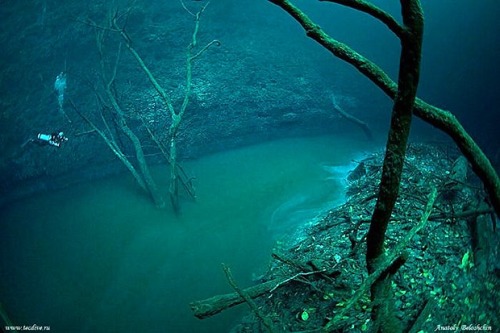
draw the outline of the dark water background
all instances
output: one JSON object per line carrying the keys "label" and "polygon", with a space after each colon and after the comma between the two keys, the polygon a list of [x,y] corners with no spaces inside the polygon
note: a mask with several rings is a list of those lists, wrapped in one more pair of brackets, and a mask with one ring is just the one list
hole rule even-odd
{"label": "dark water background", "polygon": [[[360,130],[332,116],[330,96],[340,96],[344,109],[370,124],[381,147],[385,137],[392,103],[364,77],[306,37],[304,32],[290,16],[268,1],[214,0],[204,13],[199,38],[204,43],[215,38],[222,40],[221,48],[211,49],[195,64],[193,97],[180,134],[180,153],[193,159],[184,166],[196,178],[198,202],[184,202],[181,218],[174,217],[168,210],[156,210],[127,173],[105,178],[124,169],[97,136],[79,135],[90,128],[68,107],[71,125],[59,113],[53,79],[62,71],[69,73],[66,97],[74,100],[85,114],[100,122],[92,85],[99,81],[99,64],[93,29],[80,21],[87,18],[104,21],[112,1],[0,0],[0,150],[0,195],[7,195],[21,184],[26,188],[49,189],[52,182],[73,184],[64,190],[40,191],[35,196],[3,206],[0,212],[0,300],[16,324],[50,325],[54,332],[227,332],[246,308],[242,306],[202,322],[192,317],[188,302],[231,291],[220,268],[221,261],[230,265],[239,285],[248,285],[265,270],[272,247],[283,235],[296,232],[303,223],[342,199],[342,179],[350,162],[369,147],[350,136]],[[426,19],[419,98],[453,112],[498,167],[500,163],[499,111],[500,7],[497,0],[422,0]],[[185,48],[191,37],[193,22],[177,1],[138,1],[127,27],[139,52],[178,104],[182,103],[185,68]],[[368,16],[333,4],[318,1],[296,0],[297,4],[329,33],[379,64],[393,79],[397,78],[399,42],[384,26]],[[149,108],[156,96],[133,58],[124,50],[117,77],[117,92],[123,103],[143,112],[158,126],[158,133],[166,134],[165,110]],[[22,151],[21,144],[39,132],[63,129],[71,137],[66,147],[52,150],[29,146]],[[439,131],[415,119],[412,135],[415,140],[432,141],[446,138]],[[157,165],[153,172],[160,188],[168,188],[168,169]],[[399,1],[373,0],[399,19]],[[107,63],[114,63],[119,36],[107,42]],[[271,141],[266,140],[320,133],[332,136]],[[141,122],[130,114],[133,128],[149,140]],[[190,8],[201,4],[197,1],[185,1]],[[122,9],[131,2],[115,0]],[[83,179],[102,178],[82,184]],[[262,144],[228,150],[258,142]]]}
{"label": "dark water background", "polygon": [[[197,202],[185,204],[180,219],[165,210],[155,209],[148,198],[144,197],[128,174],[26,199],[1,212],[2,250],[0,257],[0,293],[2,301],[16,324],[50,325],[53,332],[227,332],[247,307],[243,306],[204,321],[195,320],[188,307],[188,302],[231,291],[221,268],[221,262],[231,266],[235,278],[241,286],[251,285],[253,278],[265,272],[272,247],[282,236],[296,232],[303,224],[342,199],[342,181],[354,158],[367,147],[365,143],[331,137],[282,140],[213,155],[189,163],[185,167],[197,176]],[[159,166],[154,172],[166,185],[168,170]]]}

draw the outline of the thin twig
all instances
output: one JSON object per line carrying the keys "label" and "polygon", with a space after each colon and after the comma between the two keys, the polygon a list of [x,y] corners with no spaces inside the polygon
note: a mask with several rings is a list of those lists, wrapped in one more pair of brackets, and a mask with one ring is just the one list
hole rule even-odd
{"label": "thin twig", "polygon": [[244,291],[239,288],[233,278],[229,267],[224,264],[222,264],[224,272],[229,283],[234,290],[242,297],[252,310],[258,318],[259,318],[270,333],[274,332],[272,323],[269,318],[262,314],[262,313],[255,303]]}
{"label": "thin twig", "polygon": [[182,6],[188,13],[194,17],[197,17],[195,16],[197,15],[192,12],[187,8],[182,0],[180,0],[180,2]]}
{"label": "thin twig", "polygon": [[222,43],[218,40],[213,40],[210,42],[197,53],[193,56],[192,55],[190,59],[191,61],[193,60],[200,56],[203,53],[211,46],[215,44],[216,46],[220,46],[221,44]]}
{"label": "thin twig", "polygon": [[276,290],[278,288],[287,283],[300,277],[316,274],[320,274],[325,272],[327,270],[325,269],[317,271],[301,272],[297,273],[294,275],[276,284],[276,286],[271,289],[270,292],[272,292]]}

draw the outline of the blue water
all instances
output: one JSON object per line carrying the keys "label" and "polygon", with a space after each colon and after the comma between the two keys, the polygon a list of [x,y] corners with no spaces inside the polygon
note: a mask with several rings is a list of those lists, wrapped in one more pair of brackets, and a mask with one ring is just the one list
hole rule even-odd
{"label": "blue water", "polygon": [[[157,210],[128,174],[30,198],[12,205],[1,212],[0,300],[14,323],[21,325],[49,325],[54,332],[227,332],[247,309],[244,305],[203,321],[194,318],[188,306],[189,302],[232,291],[222,273],[221,262],[230,266],[237,282],[243,287],[252,284],[252,277],[265,272],[275,240],[294,232],[325,209],[342,199],[342,179],[351,160],[367,147],[363,143],[330,137],[302,139],[287,139],[216,154],[185,164],[185,169],[196,177],[197,202],[183,202],[182,216],[176,217],[168,210]],[[168,168],[161,166],[152,170],[160,186],[167,189]],[[330,167],[339,166],[343,171],[332,176]]]}

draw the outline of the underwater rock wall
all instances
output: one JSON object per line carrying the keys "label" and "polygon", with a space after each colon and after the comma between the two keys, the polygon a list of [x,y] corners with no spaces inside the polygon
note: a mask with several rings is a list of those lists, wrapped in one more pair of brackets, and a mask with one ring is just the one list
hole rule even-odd
{"label": "underwater rock wall", "polygon": [[[108,78],[117,62],[116,76],[113,86],[118,102],[125,113],[128,124],[141,140],[150,163],[163,163],[164,159],[148,133],[146,126],[164,143],[168,143],[169,115],[156,92],[117,34],[106,34],[102,56],[97,50],[94,28],[87,23],[90,18],[97,24],[105,24],[109,9],[104,2],[68,2],[63,5],[48,1],[28,4],[13,2],[1,9],[0,17],[7,28],[0,35],[4,45],[9,45],[2,57],[0,87],[2,94],[0,176],[0,195],[5,199],[126,171],[100,137],[75,110],[87,117],[102,130],[107,130],[102,118],[106,119],[110,129],[109,133],[132,161],[135,154],[128,139],[118,130],[117,121],[108,101],[98,102],[98,95],[102,96],[104,83],[100,61],[103,57]],[[274,29],[275,21],[262,13],[274,7],[265,3],[250,7],[243,18],[236,4],[214,3],[208,7],[200,22],[199,47],[214,39],[220,40],[222,46],[213,46],[197,58],[193,66],[190,101],[178,134],[178,153],[182,159],[191,159],[215,152],[284,137],[308,136],[329,133],[351,133],[353,129],[345,125],[331,109],[331,94],[343,95],[349,112],[358,113],[383,107],[372,98],[363,102],[362,96],[369,96],[376,88],[353,82],[336,63],[331,63],[331,56],[314,49],[294,23],[286,21],[298,32],[294,42],[284,36],[282,31]],[[184,97],[186,64],[185,53],[194,26],[192,18],[177,2],[157,4],[137,2],[128,19],[127,31],[145,63],[169,95],[177,111]],[[62,130],[69,139],[61,148],[34,145],[28,141],[41,133],[49,133]],[[64,100],[53,84],[60,72],[66,73]],[[316,66],[325,60],[328,68]],[[389,115],[382,112],[374,118]],[[200,4],[188,3],[192,7]]]}

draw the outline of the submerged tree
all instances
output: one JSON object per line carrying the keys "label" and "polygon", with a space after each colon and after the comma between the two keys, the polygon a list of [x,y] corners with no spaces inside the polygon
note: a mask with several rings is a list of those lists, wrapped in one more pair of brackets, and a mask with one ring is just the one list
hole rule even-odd
{"label": "submerged tree", "polygon": [[[96,43],[99,59],[99,69],[100,83],[94,84],[93,88],[96,96],[97,107],[104,129],[102,129],[90,118],[79,111],[75,103],[71,100],[70,102],[75,110],[91,127],[100,137],[131,173],[139,186],[148,193],[155,205],[159,208],[163,208],[165,204],[163,197],[160,192],[155,181],[152,176],[147,162],[142,143],[139,137],[129,125],[127,119],[126,110],[122,107],[117,94],[116,78],[118,71],[118,66],[121,56],[121,45],[118,46],[115,59],[108,61],[105,49],[108,33],[111,28],[109,24],[112,20],[115,14],[110,14],[108,20],[108,25],[99,26],[93,22],[89,21],[92,26],[96,27],[95,31]],[[135,165],[123,150],[108,123],[107,117],[112,118],[117,132],[122,133],[128,138],[135,153]],[[112,66],[107,66],[107,62],[111,62]]]}
{"label": "submerged tree", "polygon": [[160,96],[171,119],[168,131],[169,135],[169,152],[170,174],[170,180],[169,193],[172,206],[175,212],[179,212],[179,174],[177,146],[177,137],[182,118],[187,108],[191,94],[192,82],[192,70],[193,62],[212,45],[220,46],[219,40],[213,40],[197,51],[194,49],[198,46],[197,37],[199,29],[200,17],[209,3],[204,4],[198,12],[194,13],[188,10],[181,0],[183,6],[189,14],[193,16],[195,20],[195,26],[192,35],[192,39],[187,48],[186,55],[186,70],[185,89],[183,101],[179,110],[175,109],[169,96],[149,69],[141,57],[132,44],[132,40],[123,27],[120,26],[115,18],[112,23],[114,29],[119,32],[129,50],[147,76],[154,88]]}
{"label": "submerged tree", "polygon": [[119,120],[120,129],[131,141],[135,149],[138,163],[140,167],[140,173],[136,170],[111,136],[100,130],[91,122],[93,129],[97,131],[107,144],[133,174],[140,186],[149,192],[158,206],[163,206],[163,200],[157,189],[156,185],[149,172],[140,141],[131,129],[127,126],[125,114],[119,105],[116,95],[115,80],[120,51],[116,52],[118,55],[111,75],[105,76],[106,70],[103,59],[104,37],[108,32],[117,33],[124,42],[126,46],[143,71],[163,102],[165,111],[169,115],[168,130],[169,141],[166,145],[159,141],[149,128],[144,124],[153,140],[164,155],[170,166],[170,176],[169,195],[174,212],[179,213],[179,186],[183,187],[191,198],[195,198],[194,189],[178,161],[177,144],[177,138],[181,122],[190,100],[192,85],[192,68],[194,61],[213,45],[220,46],[219,40],[213,40],[197,50],[198,44],[197,38],[199,29],[200,18],[209,3],[204,3],[196,13],[191,12],[181,0],[182,7],[194,18],[195,24],[191,38],[186,51],[186,68],[185,89],[181,107],[176,111],[171,98],[147,66],[137,50],[133,45],[132,40],[125,28],[126,23],[130,8],[121,14],[116,10],[110,15],[106,25],[99,25],[90,20],[84,22],[96,28],[97,43],[101,61],[101,70],[104,82],[106,96]]}
{"label": "submerged tree", "polygon": [[[423,15],[419,0],[400,0],[402,9],[403,25],[399,24],[392,16],[369,2],[362,0],[319,0],[345,5],[369,14],[381,21],[401,40],[401,50],[398,85],[390,79],[382,69],[346,45],[332,38],[299,9],[287,0],[268,0],[282,8],[301,24],[307,35],[329,50],[333,55],[353,65],[386,93],[394,102],[391,121],[378,197],[367,237],[367,266],[369,273],[374,273],[384,261],[385,250],[384,246],[385,234],[398,194],[412,116],[414,114],[450,135],[472,166],[475,172],[483,182],[490,198],[490,202],[500,217],[500,180],[489,160],[452,114],[424,102],[416,97],[419,75],[423,28]],[[375,320],[376,330],[390,332],[399,331],[390,307],[390,276],[394,274],[398,267],[392,267],[372,283],[373,316]]]}
{"label": "submerged tree", "polygon": [[[391,121],[382,172],[382,176],[376,205],[373,213],[367,238],[367,251],[366,260],[369,273],[373,273],[378,269],[378,265],[383,262],[385,253],[384,247],[385,235],[392,212],[398,196],[409,134],[411,126],[413,106],[415,101],[420,74],[420,65],[423,31],[423,14],[419,0],[401,0],[404,33],[400,35],[401,43],[401,48],[398,85],[398,90],[394,102]],[[386,332],[400,331],[396,317],[391,293],[391,277],[396,271],[392,268],[392,272],[383,274],[372,284],[371,293],[373,304],[373,317],[377,331]]]}

